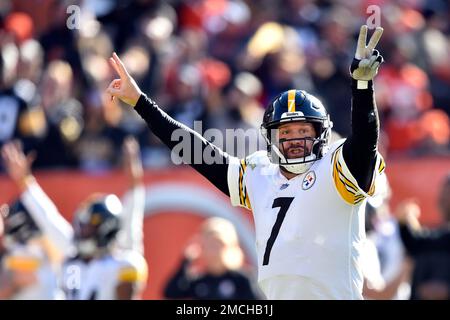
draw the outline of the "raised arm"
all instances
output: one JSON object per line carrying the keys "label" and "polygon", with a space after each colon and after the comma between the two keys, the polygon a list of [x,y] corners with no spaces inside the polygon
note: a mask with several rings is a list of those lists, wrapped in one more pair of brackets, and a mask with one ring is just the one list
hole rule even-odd
{"label": "raised arm", "polygon": [[34,220],[45,236],[49,238],[55,247],[59,249],[60,253],[64,255],[70,255],[72,248],[73,231],[72,227],[61,215],[52,201],[41,188],[31,173],[31,158],[27,158],[18,144],[12,143],[8,143],[2,147],[2,157],[4,165],[8,174],[21,191],[21,199]]}
{"label": "raised arm", "polygon": [[379,119],[374,95],[373,80],[378,71],[379,65],[383,62],[383,58],[375,48],[382,35],[383,31],[382,27],[377,27],[366,47],[367,25],[361,26],[355,57],[350,68],[352,79],[351,89],[352,91],[351,134],[346,140],[343,147],[343,156],[351,173],[358,183],[358,184],[365,192],[369,192],[372,182],[373,173],[377,160],[377,149],[379,130]]}
{"label": "raised arm", "polygon": [[195,292],[193,289],[193,277],[189,273],[189,268],[195,261],[201,257],[201,247],[199,241],[199,235],[195,235],[189,242],[186,246],[184,250],[184,254],[178,268],[171,277],[166,284],[164,291],[164,297],[171,299],[184,299],[195,298]]}
{"label": "raised arm", "polygon": [[123,164],[125,173],[129,182],[130,187],[123,199],[122,228],[119,238],[119,244],[124,249],[136,251],[143,255],[143,226],[145,199],[145,191],[143,181],[143,169],[140,157],[140,150],[138,142],[132,137],[127,137],[123,145]]}
{"label": "raised arm", "polygon": [[[210,181],[220,190],[227,195],[229,195],[227,180],[228,163],[230,156],[204,138],[196,132],[176,121],[159,108],[155,102],[142,93],[140,89],[134,80],[129,74],[119,57],[114,53],[110,63],[119,75],[120,79],[113,80],[106,91],[112,98],[116,97],[133,107],[146,122],[154,134],[166,145],[172,150],[180,143],[179,139],[181,139],[187,148],[183,150],[182,160],[191,166]],[[194,154],[209,154],[215,161],[212,163],[206,163],[202,155],[201,159],[194,159]]]}

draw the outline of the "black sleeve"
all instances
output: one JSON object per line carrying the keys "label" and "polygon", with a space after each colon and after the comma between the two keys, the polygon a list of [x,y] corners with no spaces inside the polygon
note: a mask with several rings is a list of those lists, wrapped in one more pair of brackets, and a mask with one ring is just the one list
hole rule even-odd
{"label": "black sleeve", "polygon": [[181,264],[179,268],[176,272],[168,282],[164,290],[164,297],[171,299],[176,299],[191,298],[193,297],[191,281],[187,274],[187,268],[190,262],[186,259],[184,259]]}
{"label": "black sleeve", "polygon": [[399,225],[400,236],[403,244],[408,253],[412,256],[418,255],[423,252],[429,252],[433,251],[448,252],[450,251],[450,232],[445,230],[429,230],[431,229],[412,230],[408,225],[402,224]]}
{"label": "black sleeve", "polygon": [[377,147],[379,131],[379,121],[374,94],[373,84],[372,81],[368,81],[368,89],[358,89],[356,80],[352,79],[352,86],[351,84],[352,97],[351,126],[352,130],[350,135],[346,140],[343,147],[343,157],[350,171],[362,189],[367,192],[370,187],[374,168],[376,163]]}
{"label": "black sleeve", "polygon": [[[148,98],[143,94],[139,99],[134,109],[146,122],[154,134],[166,145],[174,152],[178,151],[184,163],[190,164],[196,170],[216,186],[220,190],[228,196],[229,194],[227,178],[229,155],[205,139],[199,134],[186,126],[176,121],[159,108],[155,102]],[[205,163],[204,154],[211,155],[212,163]],[[179,150],[181,141],[183,142],[183,146],[188,146],[187,150]]]}

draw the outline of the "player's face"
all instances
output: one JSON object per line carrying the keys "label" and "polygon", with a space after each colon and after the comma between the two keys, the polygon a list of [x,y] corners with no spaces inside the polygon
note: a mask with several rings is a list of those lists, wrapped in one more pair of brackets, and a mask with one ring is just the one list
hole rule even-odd
{"label": "player's face", "polygon": [[284,155],[287,159],[294,159],[298,158],[305,157],[311,154],[313,143],[312,139],[310,140],[304,139],[302,138],[316,138],[316,133],[314,127],[311,123],[303,122],[293,122],[280,125],[278,129],[279,149]]}
{"label": "player's face", "polygon": [[90,225],[90,224],[81,223],[76,226],[75,231],[77,238],[82,239],[87,239],[91,238],[95,236],[96,230],[95,226]]}
{"label": "player's face", "polygon": [[97,249],[96,243],[94,239],[96,232],[96,227],[89,224],[80,223],[75,225],[74,232],[75,230],[75,244],[77,248],[79,254],[84,257],[92,257],[96,253]]}

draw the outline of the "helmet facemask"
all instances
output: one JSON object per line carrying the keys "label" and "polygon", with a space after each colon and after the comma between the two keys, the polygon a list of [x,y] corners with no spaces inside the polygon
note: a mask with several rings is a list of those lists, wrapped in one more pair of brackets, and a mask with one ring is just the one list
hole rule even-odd
{"label": "helmet facemask", "polygon": [[78,254],[83,257],[92,257],[96,255],[100,250],[98,243],[97,236],[96,238],[97,230],[96,232],[97,226],[92,225],[87,222],[77,221],[77,219],[74,226],[75,236],[75,244]]}
{"label": "helmet facemask", "polygon": [[[312,120],[303,118],[301,119],[292,118],[287,121],[279,122],[273,124],[269,126],[269,129],[261,127],[261,132],[267,143],[268,153],[270,159],[272,163],[278,164],[286,170],[295,174],[301,174],[309,170],[315,161],[321,159],[328,150],[328,146],[331,128],[331,122],[329,119],[323,120]],[[279,126],[284,123],[294,122],[295,121],[300,121],[313,124],[316,133],[316,137],[308,137],[284,139],[277,139]],[[287,158],[288,151],[286,147],[286,142],[290,142],[292,141],[299,141],[298,147],[303,149],[305,153],[297,158]],[[275,136],[275,140],[271,138]]]}

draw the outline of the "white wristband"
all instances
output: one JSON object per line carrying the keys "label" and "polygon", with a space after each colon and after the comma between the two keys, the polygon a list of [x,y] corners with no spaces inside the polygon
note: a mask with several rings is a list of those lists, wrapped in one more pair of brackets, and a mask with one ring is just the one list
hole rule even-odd
{"label": "white wristband", "polygon": [[367,89],[368,87],[368,81],[362,80],[358,80],[357,83],[357,89]]}

